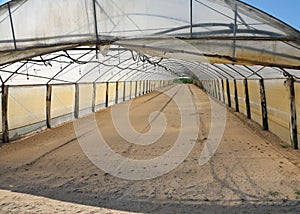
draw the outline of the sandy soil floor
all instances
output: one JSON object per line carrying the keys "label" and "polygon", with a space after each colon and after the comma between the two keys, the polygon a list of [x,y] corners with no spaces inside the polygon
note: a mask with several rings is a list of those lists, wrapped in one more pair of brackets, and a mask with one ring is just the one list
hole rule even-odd
{"label": "sandy soil floor", "polygon": [[[209,133],[211,113],[208,96],[193,85],[177,87],[189,87],[194,98],[200,120],[200,132],[194,148],[186,160],[175,169],[167,174],[150,180],[138,181],[127,180],[115,177],[101,170],[92,164],[82,151],[75,134],[72,122],[34,135],[18,141],[0,147],[0,204],[0,213],[113,213],[124,212],[161,213],[300,213],[300,152],[286,148],[285,144],[276,137],[268,132],[262,131],[258,125],[248,120],[242,115],[228,110],[225,132],[221,143],[217,151],[207,164],[199,167],[198,160],[203,147]],[[138,131],[145,132],[149,131],[148,120],[149,113],[158,110],[164,112],[168,122],[165,134],[155,143],[149,146],[133,145],[123,140],[114,129],[109,108],[96,113],[96,119],[102,133],[112,149],[124,157],[139,159],[149,159],[159,156],[170,149],[180,130],[180,116],[176,104],[168,97],[162,93],[153,92],[133,100],[130,111],[131,122]]]}

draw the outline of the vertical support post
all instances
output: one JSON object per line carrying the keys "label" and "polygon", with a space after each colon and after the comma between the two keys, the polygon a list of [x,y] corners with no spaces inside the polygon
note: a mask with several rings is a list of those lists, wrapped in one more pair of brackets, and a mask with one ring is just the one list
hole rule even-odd
{"label": "vertical support post", "polygon": [[108,107],[109,99],[109,95],[108,97],[109,93],[109,82],[106,82],[106,89],[105,102],[105,107]]}
{"label": "vertical support post", "polygon": [[52,90],[52,85],[47,84],[46,87],[46,122],[47,128],[51,128],[51,106]]}
{"label": "vertical support post", "polygon": [[123,84],[123,103],[126,99],[126,81],[124,81]]}
{"label": "vertical support post", "polygon": [[261,78],[259,81],[260,87],[261,106],[262,114],[262,118],[263,130],[269,130],[268,123],[267,105],[266,98],[264,83],[264,79]]}
{"label": "vertical support post", "polygon": [[142,86],[142,81],[140,79],[139,84],[139,96],[141,96]]}
{"label": "vertical support post", "polygon": [[9,15],[11,28],[13,39],[15,51],[17,48],[16,41],[14,27],[13,23],[11,10],[10,7],[10,3],[8,2],[7,4]]}
{"label": "vertical support post", "polygon": [[118,98],[119,88],[119,82],[117,81],[116,83],[116,87],[115,92],[116,90],[115,100],[115,104],[119,103],[118,102]]}
{"label": "vertical support post", "polygon": [[138,81],[136,81],[135,88],[135,97],[137,97],[138,83]]}
{"label": "vertical support post", "polygon": [[130,85],[129,98],[130,100],[132,97],[132,81],[130,81]]}
{"label": "vertical support post", "polygon": [[8,118],[8,100],[9,86],[3,84],[2,82],[2,139],[3,143],[8,143],[9,141],[9,135]]}
{"label": "vertical support post", "polygon": [[220,84],[219,79],[216,80],[217,84],[218,96],[219,101],[220,100],[221,102],[221,97],[220,88]]}
{"label": "vertical support post", "polygon": [[190,0],[190,38],[194,37],[193,36],[193,0]]}
{"label": "vertical support post", "polygon": [[222,91],[223,103],[227,103],[225,101],[225,90],[224,85],[224,81],[222,78],[221,83],[222,87]]}
{"label": "vertical support post", "polygon": [[[237,29],[238,25],[237,25],[238,9],[236,1],[235,3],[234,16],[234,20],[233,33],[234,37],[235,37],[236,37]],[[234,38],[233,43],[233,59],[236,59],[236,39]]]}
{"label": "vertical support post", "polygon": [[226,84],[227,94],[228,106],[231,107],[231,101],[230,90],[229,81],[230,80],[226,79]]}
{"label": "vertical support post", "polygon": [[236,79],[234,79],[234,88],[235,92],[234,90],[235,96],[235,108],[236,112],[239,112],[239,106],[238,95],[237,86]]}
{"label": "vertical support post", "polygon": [[295,149],[299,149],[298,145],[297,120],[296,104],[295,97],[295,91],[294,82],[295,82],[294,78],[290,77],[288,80],[290,92],[290,114],[291,112],[290,119],[290,126],[291,140],[292,148]]}
{"label": "vertical support post", "polygon": [[96,112],[96,84],[94,81],[93,85],[92,100],[92,112]]}
{"label": "vertical support post", "polygon": [[77,83],[75,83],[75,100],[74,111],[74,115],[75,119],[78,119],[79,117],[79,84]]}
{"label": "vertical support post", "polygon": [[250,100],[249,96],[248,81],[246,77],[244,80],[245,97],[245,101],[247,114],[247,118],[250,119],[251,119],[251,113]]}
{"label": "vertical support post", "polygon": [[93,0],[93,10],[94,22],[94,26],[95,32],[96,40],[98,43],[99,38],[98,33],[97,18],[96,4],[96,0]]}

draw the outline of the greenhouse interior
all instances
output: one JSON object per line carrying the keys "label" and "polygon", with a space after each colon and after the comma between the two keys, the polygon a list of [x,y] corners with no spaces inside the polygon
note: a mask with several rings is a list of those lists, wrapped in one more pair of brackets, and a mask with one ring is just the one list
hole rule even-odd
{"label": "greenhouse interior", "polygon": [[26,135],[70,121],[114,104],[122,102],[171,84],[178,78],[191,78],[209,94],[227,105],[235,111],[240,112],[261,125],[262,129],[272,132],[291,145],[294,149],[298,149],[300,126],[300,32],[276,18],[241,1],[229,0],[192,0],[188,1],[178,0],[133,0],[129,3],[123,0],[13,0],[2,5],[0,9],[0,77],[2,85],[1,96],[1,139],[4,144]]}

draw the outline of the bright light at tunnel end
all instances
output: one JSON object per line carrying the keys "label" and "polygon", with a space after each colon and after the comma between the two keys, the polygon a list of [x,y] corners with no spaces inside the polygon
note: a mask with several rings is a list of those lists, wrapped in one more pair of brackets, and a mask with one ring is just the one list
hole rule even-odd
{"label": "bright light at tunnel end", "polygon": [[[180,113],[181,121],[180,132],[172,147],[168,151],[161,155],[152,159],[142,160],[133,159],[123,156],[112,150],[100,131],[94,113],[92,116],[79,119],[73,121],[74,129],[79,143],[84,153],[92,163],[100,169],[113,176],[124,179],[131,180],[144,180],[153,179],[168,173],[184,162],[193,149],[197,140],[190,139],[198,139],[200,127],[200,120],[198,110],[193,97],[187,87],[182,87],[180,92],[184,94],[176,97],[176,91],[177,87],[173,87],[169,90],[161,90],[160,92],[171,98],[177,106]],[[162,112],[154,112],[149,115],[150,130],[144,134],[137,132],[131,124],[129,115],[129,111],[131,102],[125,102],[111,107],[111,116],[115,129],[121,137],[129,143],[146,146],[155,143],[159,140],[166,130],[167,124],[167,120]],[[198,162],[199,167],[207,163],[212,158],[221,142],[224,133],[226,122],[226,106],[221,104],[214,99],[209,97],[211,109],[211,126]],[[186,42],[179,40],[175,44],[173,39],[172,44],[173,48],[180,47],[182,48],[184,43],[185,48],[194,52],[201,52]],[[196,77],[198,72],[193,72]]]}

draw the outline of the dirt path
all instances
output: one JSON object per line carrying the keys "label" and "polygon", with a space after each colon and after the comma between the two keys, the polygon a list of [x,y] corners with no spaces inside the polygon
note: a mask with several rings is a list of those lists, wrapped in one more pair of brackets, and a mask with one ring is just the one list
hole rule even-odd
{"label": "dirt path", "polygon": [[[50,213],[59,212],[72,213],[76,212],[80,213],[107,212],[96,207],[132,212],[157,213],[281,213],[299,213],[300,207],[300,201],[296,191],[300,191],[300,153],[280,146],[282,142],[271,134],[261,131],[257,125],[248,121],[241,115],[228,111],[226,127],[222,141],[217,151],[207,164],[199,167],[198,160],[209,133],[211,118],[211,112],[208,96],[194,86],[189,86],[194,97],[194,103],[197,107],[200,118],[200,134],[192,151],[186,160],[175,169],[165,175],[145,181],[131,181],[115,177],[97,168],[90,161],[83,153],[77,141],[72,122],[62,126],[46,131],[11,144],[0,147],[0,189],[33,195],[11,195],[6,191],[0,197],[0,212],[8,211],[13,208],[16,213],[29,212]],[[148,159],[160,156],[170,149],[178,136],[181,121],[177,105],[167,96],[158,92],[154,92],[133,100],[130,111],[130,118],[133,125],[138,131],[145,132],[149,131],[148,116],[152,111],[163,110],[168,122],[166,132],[156,143],[148,146],[134,145],[124,141],[114,129],[109,108],[96,113],[96,119],[102,133],[112,149],[124,157],[139,159]],[[54,207],[59,207],[57,212]],[[189,87],[185,85],[179,87]],[[38,198],[34,196],[44,196]],[[118,211],[108,211],[113,213]]]}

